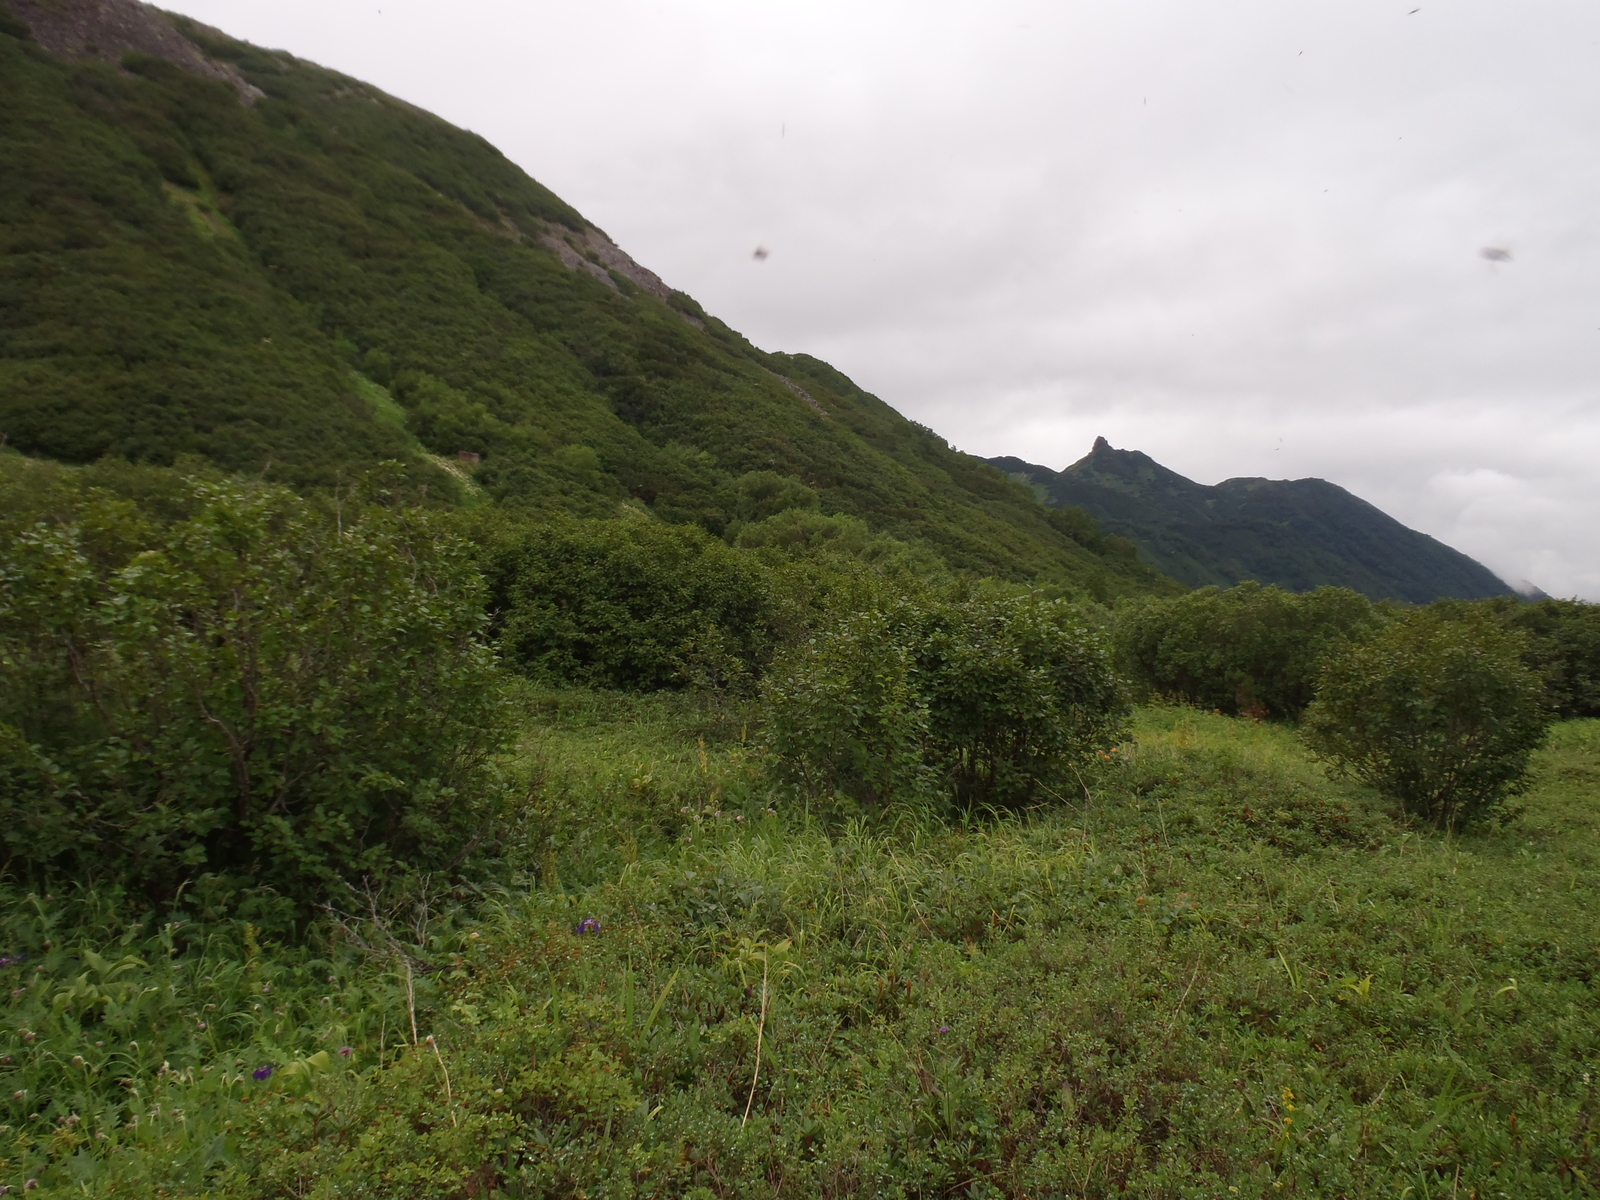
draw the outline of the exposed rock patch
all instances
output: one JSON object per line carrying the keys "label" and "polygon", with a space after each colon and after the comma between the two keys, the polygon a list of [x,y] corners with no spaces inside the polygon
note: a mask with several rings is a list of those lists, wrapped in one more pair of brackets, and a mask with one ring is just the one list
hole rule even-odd
{"label": "exposed rock patch", "polygon": [[786,386],[798,395],[801,399],[821,416],[825,418],[829,415],[822,405],[804,389],[786,376],[773,374]]}
{"label": "exposed rock patch", "polygon": [[584,270],[615,289],[616,285],[610,274],[611,270],[663,300],[669,299],[673,291],[655,273],[643,267],[617,246],[600,230],[590,227],[580,232],[563,226],[548,225],[535,237],[539,243],[554,251],[569,268]]}
{"label": "exposed rock patch", "polygon": [[92,58],[116,63],[129,52],[161,58],[202,77],[229,84],[238,92],[242,103],[250,104],[265,95],[231,66],[210,59],[174,28],[166,14],[137,0],[0,0],[29,28],[35,40],[48,51],[66,59]]}

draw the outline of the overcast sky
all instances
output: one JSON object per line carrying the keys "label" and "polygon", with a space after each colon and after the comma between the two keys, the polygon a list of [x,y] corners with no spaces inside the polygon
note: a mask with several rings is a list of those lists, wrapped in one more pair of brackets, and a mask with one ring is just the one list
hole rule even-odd
{"label": "overcast sky", "polygon": [[667,280],[766,348],[815,353],[963,450],[1067,466],[1100,434],[1206,484],[1233,476],[1326,477],[1482,561],[1511,582],[1528,579],[1554,594],[1600,599],[1600,11],[1594,0],[968,0],[675,0],[163,0],[235,35],[343,70],[484,135]]}

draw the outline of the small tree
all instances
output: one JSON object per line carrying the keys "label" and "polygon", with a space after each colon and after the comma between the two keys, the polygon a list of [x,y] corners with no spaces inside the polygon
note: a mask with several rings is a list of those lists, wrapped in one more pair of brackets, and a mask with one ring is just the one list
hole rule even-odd
{"label": "small tree", "polygon": [[922,757],[928,736],[928,713],[914,683],[915,635],[904,612],[873,609],[850,615],[821,636],[807,639],[789,652],[768,679],[763,694],[770,714],[765,738],[775,779],[806,796],[845,802],[872,811],[893,803],[921,804],[934,794],[932,773]]}
{"label": "small tree", "polygon": [[871,807],[893,800],[922,799],[941,792],[957,804],[1014,807],[1030,801],[1122,736],[1128,710],[1104,640],[1064,602],[1024,597],[918,605],[910,602],[854,615],[789,655],[769,684],[769,744],[778,778],[814,795],[841,795]]}
{"label": "small tree", "polygon": [[1398,620],[1368,642],[1350,646],[1326,662],[1316,699],[1306,712],[1303,738],[1316,756],[1400,802],[1408,812],[1449,831],[1468,827],[1502,812],[1505,800],[1523,790],[1531,754],[1542,742],[1548,722],[1542,678],[1523,664],[1524,639],[1478,611],[1452,615],[1422,610]]}

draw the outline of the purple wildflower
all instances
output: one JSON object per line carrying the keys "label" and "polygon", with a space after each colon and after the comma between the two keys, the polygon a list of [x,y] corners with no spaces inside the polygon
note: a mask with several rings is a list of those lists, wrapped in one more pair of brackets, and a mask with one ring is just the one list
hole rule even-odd
{"label": "purple wildflower", "polygon": [[349,1058],[353,1053],[353,1047],[347,1045],[340,1047],[338,1052],[342,1057]]}
{"label": "purple wildflower", "polygon": [[941,1025],[937,1031],[941,1034],[947,1034],[951,1031],[949,1025]]}
{"label": "purple wildflower", "polygon": [[18,965],[26,961],[26,954],[17,954],[15,955],[6,955],[0,956],[0,968],[5,968]]}
{"label": "purple wildflower", "polygon": [[598,934],[601,930],[601,924],[596,917],[587,917],[580,921],[576,927],[576,933],[580,935],[591,934]]}
{"label": "purple wildflower", "polygon": [[264,1081],[270,1078],[274,1072],[274,1068],[270,1065],[263,1065],[255,1070],[252,1074],[253,1078],[258,1081]]}

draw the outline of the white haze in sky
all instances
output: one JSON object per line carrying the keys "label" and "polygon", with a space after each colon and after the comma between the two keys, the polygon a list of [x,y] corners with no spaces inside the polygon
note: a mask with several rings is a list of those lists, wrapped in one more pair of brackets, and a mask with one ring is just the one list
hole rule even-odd
{"label": "white haze in sky", "polygon": [[604,229],[636,258],[766,348],[814,353],[972,454],[1014,454],[1058,469],[1082,456],[1099,433],[1204,483],[1236,476],[1326,477],[1482,561],[1509,581],[1530,580],[1554,594],[1600,599],[1600,11],[1594,0],[1083,0],[1064,2],[600,0],[164,0],[231,33],[350,73],[481,134]]}

